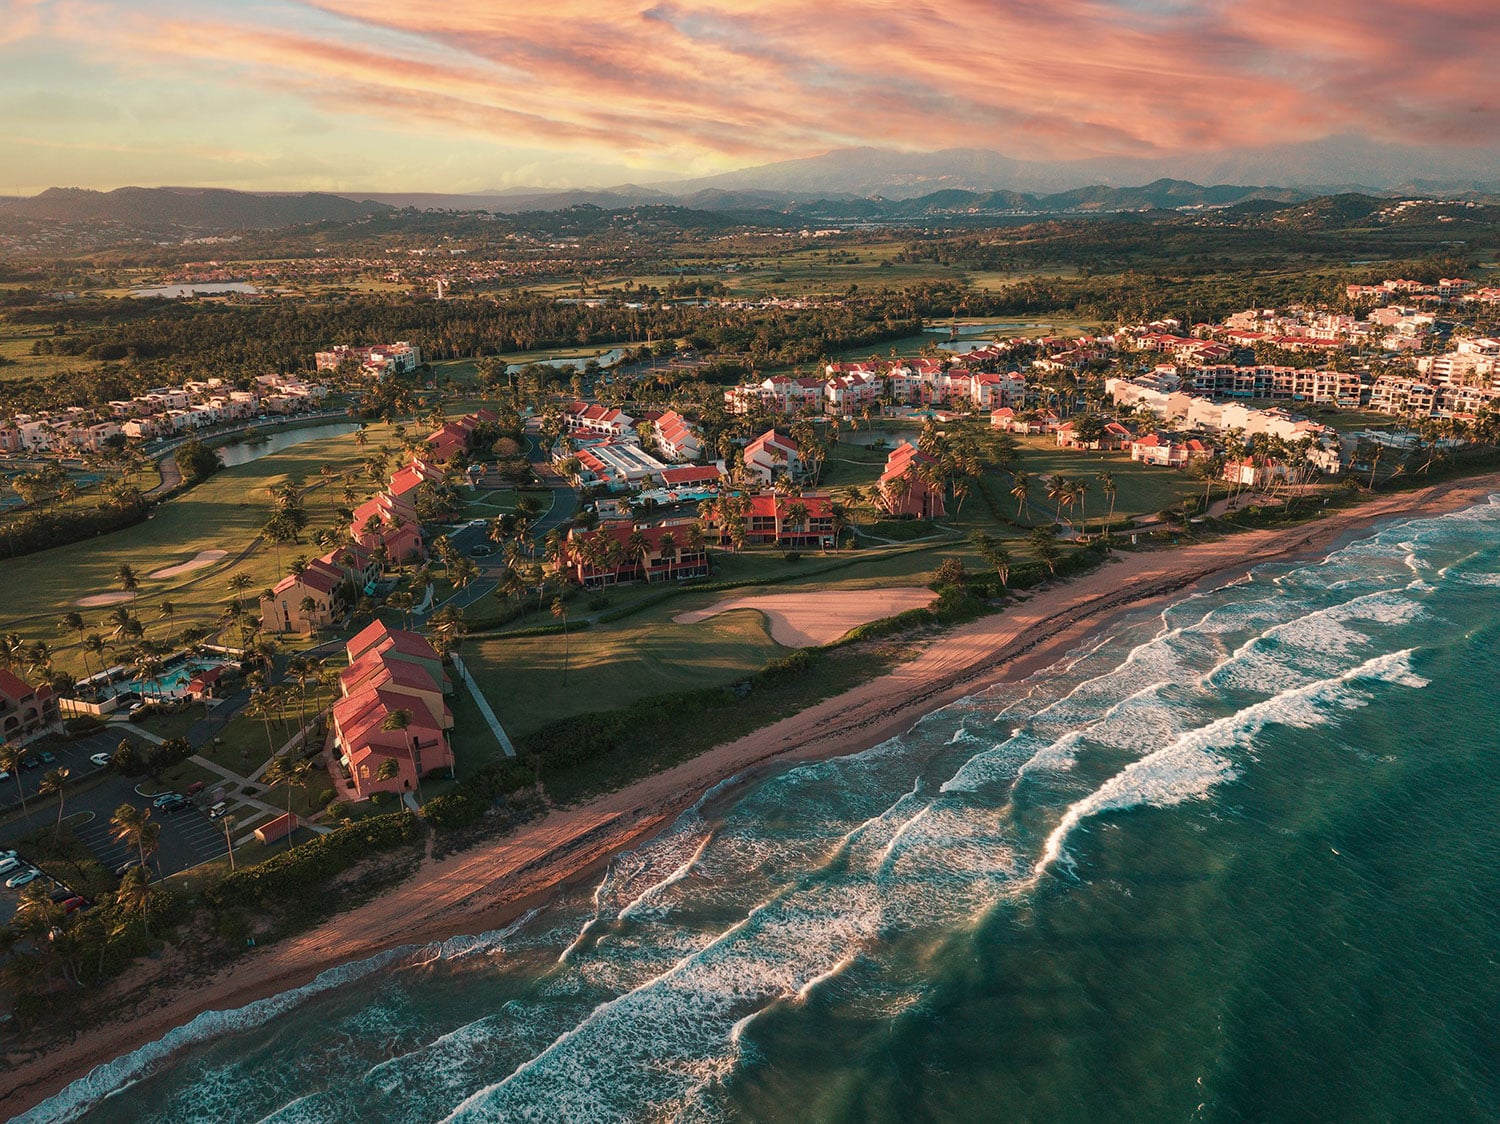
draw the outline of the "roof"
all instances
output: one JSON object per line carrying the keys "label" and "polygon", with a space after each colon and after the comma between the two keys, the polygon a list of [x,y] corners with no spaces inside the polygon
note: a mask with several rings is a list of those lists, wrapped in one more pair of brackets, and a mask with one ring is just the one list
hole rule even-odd
{"label": "roof", "polygon": [[678,486],[695,483],[713,483],[721,479],[722,474],[716,466],[684,466],[686,467],[664,469],[660,475],[667,486]]}
{"label": "roof", "polygon": [[0,695],[17,702],[35,693],[34,689],[26,682],[7,669],[0,668]]}

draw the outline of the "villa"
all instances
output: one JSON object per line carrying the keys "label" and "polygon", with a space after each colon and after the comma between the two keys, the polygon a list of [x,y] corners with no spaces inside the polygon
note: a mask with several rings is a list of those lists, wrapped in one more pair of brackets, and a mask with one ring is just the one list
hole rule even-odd
{"label": "villa", "polygon": [[273,589],[270,597],[261,599],[262,628],[268,632],[292,632],[304,634],[333,626],[348,609],[350,577],[342,568],[320,558],[308,563],[304,569],[282,579]]}
{"label": "villa", "polygon": [[[448,734],[455,722],[443,695],[452,688],[443,672],[439,655],[424,637],[375,622],[351,639],[345,649],[351,665],[339,675],[341,698],[333,707],[331,745],[347,777],[338,778],[352,788],[357,799],[365,799],[376,792],[404,793],[418,787],[421,777],[439,769],[453,770],[455,761]],[[386,728],[392,715],[402,711],[406,717],[405,728]]]}
{"label": "villa", "polygon": [[40,732],[56,725],[59,721],[58,703],[50,685],[33,687],[9,670],[0,669],[0,733],[7,740]]}
{"label": "villa", "polygon": [[772,428],[744,447],[743,460],[747,476],[760,480],[764,484],[772,484],[778,475],[786,475],[794,479],[802,472],[798,443],[792,438],[780,435]]}
{"label": "villa", "polygon": [[946,515],[942,487],[933,487],[924,474],[924,470],[937,464],[936,459],[922,452],[908,441],[903,441],[890,453],[878,484],[881,504],[889,515],[930,519]]}
{"label": "villa", "polygon": [[570,530],[565,548],[564,566],[569,578],[583,586],[605,586],[634,581],[681,580],[705,576],[709,573],[708,552],[690,520],[655,526],[636,526],[629,522],[606,523],[591,531]]}
{"label": "villa", "polygon": [[704,451],[702,441],[692,424],[675,411],[668,411],[653,421],[652,426],[653,437],[660,452],[670,460],[680,462],[697,461]]}

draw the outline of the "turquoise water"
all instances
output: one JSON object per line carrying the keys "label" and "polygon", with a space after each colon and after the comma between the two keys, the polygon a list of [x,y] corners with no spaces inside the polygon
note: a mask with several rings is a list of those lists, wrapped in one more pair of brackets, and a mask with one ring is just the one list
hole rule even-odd
{"label": "turquoise water", "polygon": [[307,987],[237,1012],[211,1014],[74,1085],[29,1119],[286,1121],[673,1120],[834,1121],[1492,1121],[1500,1117],[1500,700],[1500,505],[1394,525],[1313,562],[1262,567],[1245,579],[1122,623],[1045,674],[963,700],[876,749],[711,794],[659,839],[618,859],[599,883],[504,930],[339,968]]}

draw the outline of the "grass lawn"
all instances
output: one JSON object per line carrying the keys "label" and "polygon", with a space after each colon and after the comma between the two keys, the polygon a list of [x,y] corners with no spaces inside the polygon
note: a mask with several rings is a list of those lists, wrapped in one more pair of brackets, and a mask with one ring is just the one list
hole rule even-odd
{"label": "grass lawn", "polygon": [[[295,555],[313,556],[322,551],[305,536],[302,544],[277,547],[256,540],[272,509],[268,487],[292,477],[312,486],[303,499],[308,518],[307,533],[338,523],[334,509],[342,503],[340,482],[322,483],[319,470],[326,464],[338,471],[359,470],[365,456],[382,442],[395,444],[386,426],[370,426],[368,448],[360,448],[353,434],[295,446],[246,465],[226,469],[184,494],[156,507],[145,522],[118,532],[5,562],[10,588],[26,590],[26,597],[9,599],[0,610],[0,630],[19,632],[27,641],[43,639],[53,646],[56,665],[80,675],[85,670],[76,636],[58,634],[56,620],[82,597],[119,589],[114,576],[121,562],[131,564],[141,582],[134,601],[125,603],[155,638],[177,633],[190,624],[211,627],[229,598],[225,582],[231,573],[242,572],[251,577],[250,599],[280,578]],[[193,558],[199,551],[225,549],[229,556],[202,569],[173,578],[149,579],[151,571]],[[109,638],[113,628],[103,623],[112,606],[80,608],[90,629]],[[363,475],[355,485],[361,500],[375,488]],[[175,609],[170,621],[161,616],[159,606],[169,600]]]}
{"label": "grass lawn", "polygon": [[[675,625],[670,617],[690,606],[685,600],[673,599],[627,620],[571,634],[568,643],[570,654],[567,682],[563,681],[564,645],[562,636],[470,638],[461,655],[503,726],[514,739],[552,721],[575,714],[615,708],[649,695],[729,683],[743,678],[786,651],[771,639],[761,614],[748,610],[732,612],[694,625]],[[461,761],[469,744],[473,753],[492,753],[483,742],[494,742],[488,729],[473,721],[457,723],[456,748]]]}
{"label": "grass lawn", "polygon": [[[1032,521],[1040,522],[1042,514],[1055,514],[1055,505],[1047,499],[1043,478],[1058,474],[1083,480],[1090,486],[1082,508],[1090,519],[1097,520],[1107,512],[1107,501],[1097,481],[1098,473],[1109,471],[1116,483],[1115,516],[1153,514],[1189,496],[1202,494],[1203,484],[1180,470],[1145,465],[1132,461],[1127,454],[1088,452],[1060,448],[1048,437],[1023,437],[1017,439],[1018,458],[1016,467],[1030,475],[1034,487],[1029,501],[1033,507]],[[1010,482],[1001,474],[997,499],[1008,498]],[[1007,516],[1015,515],[1014,499],[1008,509],[1001,505]],[[1072,512],[1076,522],[1079,517],[1079,508]]]}

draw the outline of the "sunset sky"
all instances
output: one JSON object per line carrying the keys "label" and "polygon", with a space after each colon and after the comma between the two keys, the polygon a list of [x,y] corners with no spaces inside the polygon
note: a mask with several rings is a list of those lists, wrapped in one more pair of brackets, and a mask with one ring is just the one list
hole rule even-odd
{"label": "sunset sky", "polygon": [[465,191],[516,186],[601,185],[694,176],[860,144],[919,150],[976,146],[1031,160],[1228,150],[1341,135],[1405,144],[1440,144],[1500,155],[1500,20],[1494,0],[901,0],[608,0],[322,0],[0,0],[0,130],[8,155],[0,193],[31,193],[51,185],[199,184],[265,189]]}

